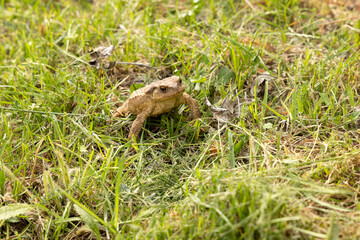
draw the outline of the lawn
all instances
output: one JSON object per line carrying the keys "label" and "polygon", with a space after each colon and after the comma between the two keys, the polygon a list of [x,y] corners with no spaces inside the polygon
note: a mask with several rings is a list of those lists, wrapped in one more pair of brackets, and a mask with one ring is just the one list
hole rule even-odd
{"label": "lawn", "polygon": [[[360,54],[360,2],[355,0],[176,0],[87,1],[51,0],[1,0],[0,12],[0,239],[330,239],[360,239],[360,186],[359,72]],[[160,116],[147,119],[138,141],[128,139],[129,130],[136,116],[131,115],[110,119],[115,109],[125,102],[130,93],[150,83],[174,75],[179,76],[186,85],[186,92],[198,102],[202,117],[193,121],[186,104]]]}

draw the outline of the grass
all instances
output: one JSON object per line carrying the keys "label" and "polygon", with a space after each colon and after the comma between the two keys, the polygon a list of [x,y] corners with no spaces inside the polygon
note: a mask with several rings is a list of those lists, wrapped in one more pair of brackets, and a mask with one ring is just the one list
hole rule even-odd
{"label": "grass", "polygon": [[[257,1],[119,1],[18,1],[4,0],[0,8],[0,204],[0,239],[287,239],[359,239],[359,155],[359,56],[360,30],[359,4],[346,1],[277,0]],[[129,92],[147,83],[173,74],[181,77],[186,83],[187,92],[199,102],[203,118],[194,123],[187,122],[188,110],[185,106],[148,120],[136,145],[126,140],[134,115],[108,122],[112,110],[125,101]],[[152,69],[131,65],[118,65],[113,70],[95,69],[87,64],[90,59],[88,50],[110,45],[117,46],[110,60],[148,64]],[[204,103],[205,96],[216,106],[221,106],[225,98],[240,102],[240,115],[225,123],[218,122],[217,117]],[[265,70],[274,77],[263,83],[254,84]]]}

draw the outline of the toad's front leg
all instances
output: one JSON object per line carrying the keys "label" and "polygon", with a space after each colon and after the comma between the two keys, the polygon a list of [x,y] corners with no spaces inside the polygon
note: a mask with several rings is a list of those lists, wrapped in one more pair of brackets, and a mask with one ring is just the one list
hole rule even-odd
{"label": "toad's front leg", "polygon": [[192,117],[192,119],[197,119],[201,117],[201,115],[199,107],[197,101],[191,97],[191,96],[186,93],[183,93],[182,98],[183,103],[187,104],[189,106]]}
{"label": "toad's front leg", "polygon": [[139,114],[137,116],[131,127],[128,138],[131,139],[133,135],[137,141],[138,140],[139,134],[143,126],[146,119],[151,116],[151,114],[153,111],[154,107],[149,107]]}
{"label": "toad's front leg", "polygon": [[123,105],[116,109],[111,117],[111,119],[115,118],[116,117],[120,117],[118,116],[122,117],[127,116],[125,115],[129,114],[128,105],[128,101],[126,101]]}

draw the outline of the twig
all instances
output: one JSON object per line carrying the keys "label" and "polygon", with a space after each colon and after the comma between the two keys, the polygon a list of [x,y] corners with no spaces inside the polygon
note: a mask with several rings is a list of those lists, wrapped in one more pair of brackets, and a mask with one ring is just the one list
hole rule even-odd
{"label": "twig", "polygon": [[116,64],[123,65],[133,65],[143,67],[155,69],[159,69],[157,67],[153,67],[148,65],[139,63],[123,62],[116,62]]}
{"label": "twig", "polygon": [[[87,114],[82,114],[68,113],[52,112],[38,111],[34,110],[22,109],[7,107],[0,107],[0,109],[2,109],[8,111],[12,111],[25,112],[41,114],[51,114],[63,116],[67,115],[68,116],[88,117],[90,116]],[[108,118],[96,116],[91,116],[95,118],[107,120]]]}

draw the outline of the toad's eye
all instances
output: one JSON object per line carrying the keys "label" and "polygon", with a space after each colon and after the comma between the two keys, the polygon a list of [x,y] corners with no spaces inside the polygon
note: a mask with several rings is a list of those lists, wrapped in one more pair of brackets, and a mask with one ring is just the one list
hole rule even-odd
{"label": "toad's eye", "polygon": [[179,85],[183,84],[182,83],[182,80],[180,78],[179,80]]}
{"label": "toad's eye", "polygon": [[167,87],[165,86],[160,86],[160,90],[164,93],[167,91]]}

